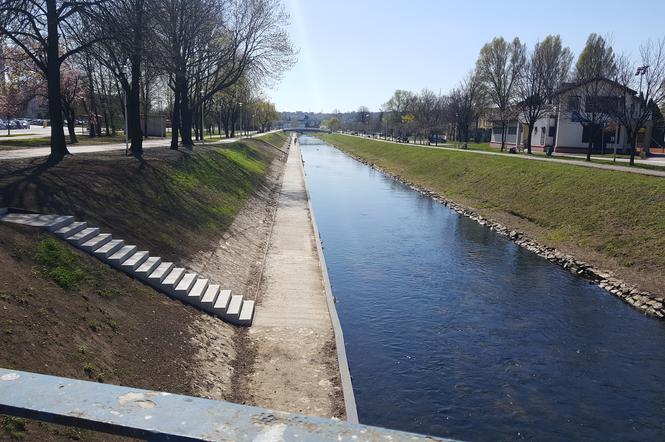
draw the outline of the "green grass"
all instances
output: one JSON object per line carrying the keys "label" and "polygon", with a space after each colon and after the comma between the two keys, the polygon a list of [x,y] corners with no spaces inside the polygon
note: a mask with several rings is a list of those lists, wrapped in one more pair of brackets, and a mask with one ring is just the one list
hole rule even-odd
{"label": "green grass", "polygon": [[285,132],[281,131],[277,131],[272,133],[261,135],[256,138],[267,142],[281,149],[286,141],[288,140],[289,136]]}
{"label": "green grass", "polygon": [[[652,170],[665,170],[665,165],[637,163],[632,167],[626,162],[621,161],[615,162],[612,159],[614,154],[594,154],[591,163],[608,165],[612,165]],[[469,142],[466,150],[471,151],[500,152],[499,148],[490,146],[490,143],[475,143]],[[555,154],[550,158],[554,158],[569,161],[585,161],[585,156],[581,155],[576,157]],[[460,149],[464,143],[452,141],[446,144],[441,144],[437,147]],[[533,151],[532,156],[546,157],[545,152]],[[524,151],[519,153],[513,154],[517,157],[529,155]],[[418,144],[403,144],[404,146],[421,147],[425,147]],[[629,158],[629,155],[625,155],[617,154],[617,158]],[[435,147],[433,144],[431,147]],[[509,153],[507,151],[503,153]],[[597,159],[599,157],[602,159]]]}
{"label": "green grass", "polygon": [[29,133],[13,133],[9,134],[9,135],[5,133],[6,134],[0,134],[0,138],[9,138],[17,136],[32,136],[35,134]]}
{"label": "green grass", "polygon": [[[216,246],[216,241],[231,224],[235,216],[255,190],[264,183],[267,167],[275,156],[274,150],[255,140],[247,139],[227,144],[194,148],[192,153],[171,151],[167,149],[146,149],[144,165],[130,157],[119,156],[115,154],[75,155],[34,177],[30,177],[30,170],[14,175],[11,170],[25,166],[0,163],[0,207],[13,206],[46,213],[64,213],[71,214],[128,241],[133,242],[166,258],[179,259]],[[77,284],[78,275],[52,265],[47,273],[62,286],[69,286]]]}
{"label": "green grass", "polygon": [[[0,150],[6,150],[37,147],[46,147],[50,146],[50,137],[32,137],[34,138],[14,139],[10,138],[6,139],[0,139]],[[125,138],[124,135],[119,135],[107,137],[104,136],[91,138],[85,135],[77,135],[79,145],[95,145],[121,143],[125,142]],[[69,136],[66,136],[68,145],[70,145],[69,140],[70,140]],[[75,146],[78,144],[74,144],[70,146]]]}
{"label": "green grass", "polygon": [[407,146],[335,134],[320,136],[326,141],[342,149],[461,203],[474,207],[517,216],[547,230],[544,240],[556,243],[571,243],[592,249],[616,260],[624,266],[657,269],[665,264],[665,179],[630,173],[586,168],[557,163],[526,161],[521,159],[501,156],[471,155],[467,153],[413,146]]}
{"label": "green grass", "polygon": [[26,431],[26,419],[18,418],[10,416],[0,416],[0,435],[4,434],[12,440],[21,440],[25,438],[27,434]]}
{"label": "green grass", "polygon": [[64,289],[72,289],[87,278],[87,270],[82,264],[78,255],[72,251],[70,247],[53,238],[45,238],[37,243],[33,255],[35,262],[42,266],[43,272],[57,284]]}

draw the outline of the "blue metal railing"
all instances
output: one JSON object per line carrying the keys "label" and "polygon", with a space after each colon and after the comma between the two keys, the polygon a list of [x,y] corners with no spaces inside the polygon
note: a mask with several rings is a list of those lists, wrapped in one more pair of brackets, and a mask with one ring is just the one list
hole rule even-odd
{"label": "blue metal railing", "polygon": [[295,441],[310,441],[321,440],[352,441],[374,440],[407,441],[440,440],[430,437],[339,421],[294,414],[206,399],[77,380],[0,368],[0,413],[19,417],[72,426],[119,435],[152,440],[170,440]]}

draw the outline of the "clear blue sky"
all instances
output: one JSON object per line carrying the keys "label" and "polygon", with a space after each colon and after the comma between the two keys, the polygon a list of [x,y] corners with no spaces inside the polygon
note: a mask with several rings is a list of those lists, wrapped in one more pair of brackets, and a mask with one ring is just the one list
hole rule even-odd
{"label": "clear blue sky", "polygon": [[462,0],[283,0],[292,20],[289,29],[294,45],[300,50],[297,64],[266,92],[281,111],[331,111],[336,108],[342,111],[356,110],[361,104],[375,110],[390,97],[395,89],[420,90],[424,88],[445,92],[454,87],[473,66],[482,45],[496,36],[512,39],[517,36],[530,47],[549,34],[560,34],[564,42],[577,56],[590,32],[611,36],[615,51],[637,53],[640,43],[649,38],[662,38],[665,34],[665,0],[632,1],[628,0],[560,0],[549,2]]}

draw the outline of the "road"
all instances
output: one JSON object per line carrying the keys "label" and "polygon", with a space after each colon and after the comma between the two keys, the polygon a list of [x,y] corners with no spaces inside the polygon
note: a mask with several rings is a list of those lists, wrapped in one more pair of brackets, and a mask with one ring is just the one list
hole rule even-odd
{"label": "road", "polygon": [[[10,160],[42,157],[50,155],[50,147],[35,147],[30,148],[11,150],[0,150],[0,161],[5,160]],[[81,144],[67,146],[70,154],[76,154],[124,150],[126,147],[125,143],[114,143],[112,144],[89,145]],[[152,139],[144,140],[143,145],[144,150],[157,147],[170,147],[170,139],[166,138],[159,139]],[[229,139],[215,140],[205,144],[221,144],[230,143],[239,140],[239,138],[227,138]]]}
{"label": "road", "polygon": [[[10,136],[6,136],[7,134],[6,130],[0,131],[0,134],[4,136],[0,140],[17,140],[24,139],[45,137],[49,137],[51,133],[51,127],[44,127],[36,125],[31,125],[29,129],[12,129]],[[77,135],[79,132],[77,129]]]}
{"label": "road", "polygon": [[[397,144],[402,146],[427,148],[445,150],[475,154],[497,156],[503,156],[520,159],[551,162],[590,168],[619,171],[631,173],[659,177],[665,177],[665,170],[655,170],[610,164],[605,164],[589,162],[582,160],[570,160],[530,155],[520,155],[498,152],[463,149],[441,146],[398,143],[393,141],[377,139],[373,140]],[[639,160],[639,164],[650,164],[660,166],[665,166],[665,161],[658,160],[656,164],[650,160]],[[368,137],[357,135],[341,134],[366,139]],[[609,158],[604,158],[594,157],[594,159],[607,161]],[[577,157],[574,155],[568,155],[564,154],[563,156]]]}

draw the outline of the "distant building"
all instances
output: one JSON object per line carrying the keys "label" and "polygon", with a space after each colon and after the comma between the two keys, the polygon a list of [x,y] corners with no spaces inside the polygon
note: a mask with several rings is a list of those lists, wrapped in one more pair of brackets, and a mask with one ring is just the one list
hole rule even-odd
{"label": "distant building", "polygon": [[[532,149],[536,151],[544,151],[546,146],[553,146],[554,152],[571,153],[586,153],[590,140],[594,144],[593,153],[612,152],[615,148],[619,152],[627,151],[630,145],[625,128],[607,115],[604,119],[603,129],[595,131],[588,127],[584,127],[580,122],[586,110],[600,102],[606,103],[623,99],[629,101],[626,106],[640,106],[644,104],[636,91],[628,89],[625,94],[622,87],[611,80],[603,79],[603,96],[595,97],[585,97],[583,87],[578,84],[566,84],[558,93],[558,106],[553,106],[548,116],[537,121],[532,131]],[[663,120],[660,111],[655,108],[654,117],[638,135],[637,148],[663,149]],[[516,113],[517,117],[505,125],[505,143],[507,147],[524,146],[527,138],[526,133],[528,129],[523,116]],[[491,146],[501,147],[502,126],[496,119],[492,124]]]}

